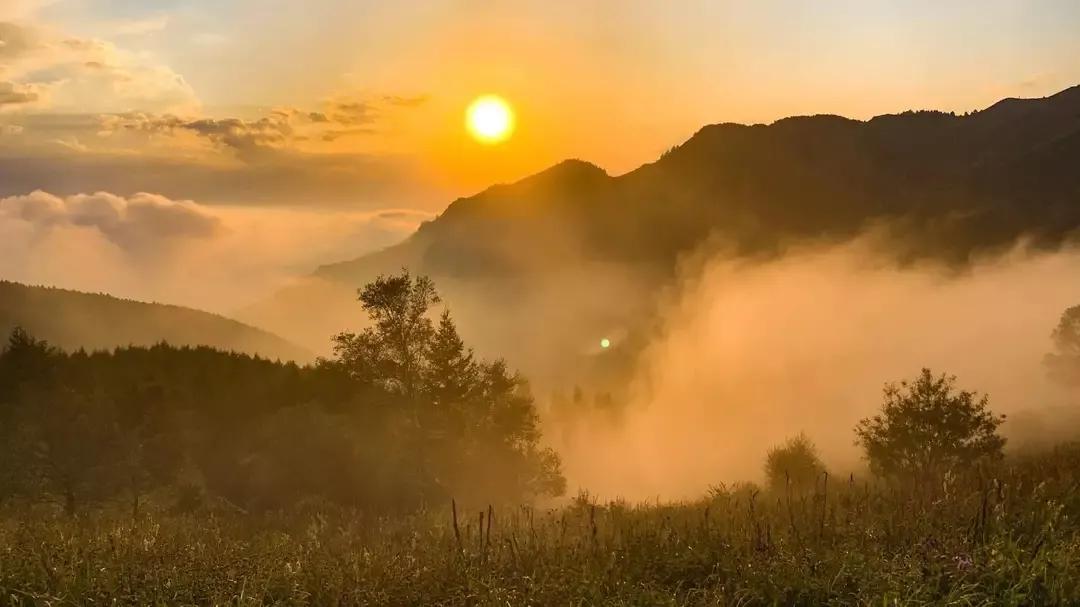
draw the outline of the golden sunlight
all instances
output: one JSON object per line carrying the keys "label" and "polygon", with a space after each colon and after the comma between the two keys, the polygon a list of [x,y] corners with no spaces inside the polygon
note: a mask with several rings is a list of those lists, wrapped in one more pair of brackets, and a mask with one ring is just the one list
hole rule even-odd
{"label": "golden sunlight", "polygon": [[499,143],[509,138],[515,128],[515,120],[513,110],[505,100],[495,95],[484,95],[474,100],[469,106],[466,112],[466,126],[472,136],[481,143],[490,144]]}

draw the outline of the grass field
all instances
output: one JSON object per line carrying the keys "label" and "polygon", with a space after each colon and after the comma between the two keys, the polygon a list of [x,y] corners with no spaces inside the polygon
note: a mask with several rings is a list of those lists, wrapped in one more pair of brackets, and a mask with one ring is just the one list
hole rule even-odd
{"label": "grass field", "polygon": [[592,503],[586,495],[559,509],[458,507],[457,526],[450,503],[409,517],[375,517],[313,505],[298,512],[252,515],[204,510],[186,514],[151,513],[137,521],[104,511],[74,519],[39,510],[9,509],[0,528],[0,593],[9,604],[42,605],[130,604],[135,605],[755,605],[760,604],[993,605],[1080,604],[1080,449],[1069,447],[1034,456],[1010,459],[997,467],[946,480],[922,496],[870,485],[853,479],[824,479],[809,496],[778,495],[747,486],[714,489],[711,496],[694,503],[637,505]]}

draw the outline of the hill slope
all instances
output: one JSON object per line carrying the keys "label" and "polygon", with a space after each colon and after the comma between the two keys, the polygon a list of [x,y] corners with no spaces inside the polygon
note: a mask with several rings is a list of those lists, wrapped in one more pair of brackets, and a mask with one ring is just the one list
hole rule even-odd
{"label": "hill slope", "polygon": [[[630,314],[628,299],[666,283],[679,258],[707,242],[720,242],[738,255],[771,255],[800,240],[844,239],[871,227],[885,226],[896,254],[902,259],[929,258],[960,264],[978,254],[1007,247],[1025,236],[1041,247],[1058,247],[1080,224],[1080,86],[1043,99],[1005,99],[982,111],[963,116],[931,111],[908,112],[862,121],[827,115],[787,118],[768,125],[717,124],[706,127],[656,161],[622,176],[609,176],[595,165],[570,160],[514,184],[494,186],[475,196],[459,199],[403,243],[365,257],[319,268],[309,281],[245,312],[246,317],[280,331],[289,330],[274,319],[302,317],[319,319],[315,334],[325,334],[354,309],[352,290],[378,274],[405,268],[431,275],[453,294],[483,288],[490,306],[478,301],[464,307],[486,323],[512,317],[504,326],[512,328],[529,319],[535,298],[563,294],[567,299],[555,302],[571,320],[584,313],[590,327],[619,322]],[[633,273],[636,290],[589,277],[608,276],[597,268]],[[581,304],[567,284],[577,284],[591,295],[587,306]]]}
{"label": "hill slope", "polygon": [[176,306],[119,299],[111,296],[0,281],[0,331],[5,338],[16,325],[25,328],[33,335],[65,349],[102,349],[130,345],[149,345],[163,341],[176,345],[206,345],[220,349],[249,353],[277,359],[305,362],[315,358],[312,353],[272,334],[224,317],[193,309]]}

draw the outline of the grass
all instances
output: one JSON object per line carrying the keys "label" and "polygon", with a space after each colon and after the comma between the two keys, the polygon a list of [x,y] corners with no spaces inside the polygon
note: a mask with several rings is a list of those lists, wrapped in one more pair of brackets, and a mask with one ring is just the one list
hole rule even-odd
{"label": "grass", "polygon": [[8,509],[0,522],[0,599],[14,605],[707,605],[1011,605],[1080,604],[1080,450],[1073,448],[1011,461],[993,469],[945,480],[923,497],[852,481],[823,483],[806,496],[769,494],[750,487],[720,488],[699,502],[664,505],[594,504],[584,495],[562,509],[459,507],[456,527],[450,504],[411,516],[377,517],[312,504],[292,512],[260,515],[208,512],[181,515],[151,514],[134,522],[105,509],[73,520],[39,510]]}

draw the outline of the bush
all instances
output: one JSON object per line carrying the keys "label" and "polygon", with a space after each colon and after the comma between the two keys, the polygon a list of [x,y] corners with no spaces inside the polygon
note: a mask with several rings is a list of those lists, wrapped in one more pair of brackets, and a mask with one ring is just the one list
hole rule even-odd
{"label": "bush", "polygon": [[882,477],[918,484],[926,484],[942,477],[946,472],[984,460],[1000,459],[1005,441],[996,431],[1005,417],[995,415],[988,409],[988,396],[955,389],[955,376],[935,375],[925,367],[913,382],[903,381],[899,384],[887,384],[884,390],[885,401],[880,414],[862,420],[856,428],[857,444],[863,448],[872,471]]}
{"label": "bush", "polygon": [[805,494],[813,492],[817,482],[826,471],[813,443],[804,434],[800,434],[786,441],[783,445],[772,448],[768,453],[765,466],[766,477],[769,488],[775,491],[791,491],[797,494]]}

